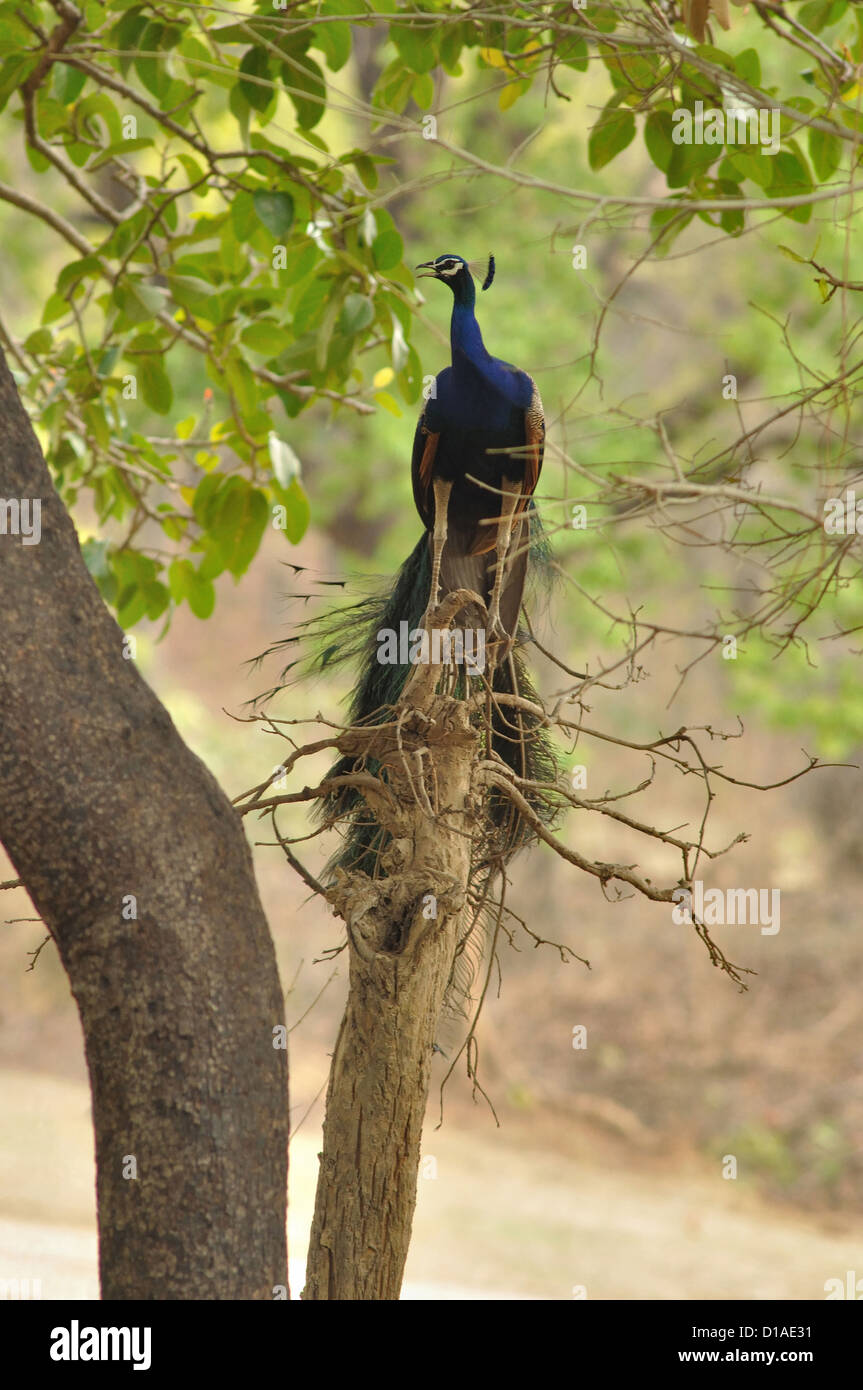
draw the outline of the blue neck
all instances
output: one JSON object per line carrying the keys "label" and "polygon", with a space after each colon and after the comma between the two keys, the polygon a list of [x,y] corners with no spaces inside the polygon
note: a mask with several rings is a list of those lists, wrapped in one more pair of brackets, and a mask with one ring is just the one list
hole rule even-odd
{"label": "blue neck", "polygon": [[472,277],[466,275],[460,278],[464,281],[454,288],[455,295],[451,319],[451,347],[453,368],[458,366],[458,357],[461,353],[476,365],[488,362],[488,354],[485,348],[479,326],[475,316],[475,287]]}

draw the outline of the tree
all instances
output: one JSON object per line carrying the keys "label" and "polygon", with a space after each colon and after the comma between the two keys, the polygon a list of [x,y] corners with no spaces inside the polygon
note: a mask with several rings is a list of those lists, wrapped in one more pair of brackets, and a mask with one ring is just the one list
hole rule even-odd
{"label": "tree", "polygon": [[285,1051],[274,1049],[273,1032],[283,1019],[273,951],[242,833],[229,804],[202,763],[191,754],[124,650],[126,642],[85,569],[72,523],[59,500],[5,363],[0,363],[0,489],[4,498],[37,499],[41,532],[37,545],[4,535],[0,751],[0,835],[62,957],[80,1013],[91,1081],[97,1158],[102,1293],[105,1298],[269,1298],[286,1283],[285,1202],[287,1125]]}
{"label": "tree", "polygon": [[[641,417],[603,402],[603,332],[637,273],[700,224],[735,241],[782,217],[794,266],[814,266],[823,303],[848,305],[858,286],[838,257],[851,234],[861,123],[858,80],[863,44],[859,11],[839,0],[800,7],[755,2],[746,14],[722,4],[553,4],[520,8],[395,7],[387,20],[351,0],[273,7],[224,23],[220,10],[119,3],[7,3],[0,4],[0,95],[11,146],[27,155],[0,198],[74,250],[46,297],[42,325],[18,335],[0,326],[22,395],[36,421],[61,502],[74,511],[91,506],[101,532],[82,547],[87,566],[123,629],[170,615],[179,603],[208,619],[219,573],[244,574],[269,523],[296,542],[309,521],[300,460],[301,413],[318,404],[371,423],[378,408],[396,412],[420,398],[422,368],[411,339],[417,305],[391,207],[432,179],[454,189],[463,175],[554,201],[556,234],[572,242],[572,258],[624,234],[636,247],[631,265],[600,303],[569,411],[589,408],[626,431],[627,455],[586,463],[559,448],[561,492],[549,504],[563,548],[580,529],[598,546],[620,522],[646,517],[662,535],[762,561],[749,604],[709,614],[694,631],[594,599],[597,615],[621,637],[621,651],[588,675],[569,672],[570,686],[545,717],[567,737],[607,738],[586,721],[585,696],[621,672],[632,681],[646,650],[670,638],[691,649],[681,674],[732,639],[800,656],[819,620],[844,633],[856,625],[857,529],[830,540],[815,491],[834,497],[849,486],[857,322],[845,321],[831,372],[806,367],[786,330],[787,349],[800,373],[782,403],[743,421],[706,458],[657,412]],[[349,931],[354,993],[336,1054],[310,1285],[313,1296],[395,1296],[406,1247],[434,1018],[457,944],[458,892],[436,935],[425,933],[412,962],[364,956],[361,936]],[[473,73],[504,114],[543,84],[552,108],[579,96],[601,104],[588,139],[589,186],[575,188],[452,139],[443,118]],[[668,904],[708,851],[704,833],[678,838],[624,814],[611,797],[585,798],[565,785],[554,789],[561,801],[661,841],[680,856],[680,871],[658,886],[625,864],[596,863],[556,842],[578,869]],[[359,1185],[348,1176],[344,1144],[358,1120],[345,1109],[363,1047],[380,1058],[382,1089],[407,1096],[404,1150],[387,1145],[379,1112]],[[50,902],[42,886],[54,837],[17,830],[17,781],[2,811],[2,837],[61,948],[84,1012],[62,926],[74,883]],[[371,29],[386,49],[374,92],[347,96],[350,125],[322,138],[322,115],[342,103],[353,25]],[[630,748],[700,778],[708,811],[721,772],[683,726]],[[780,490],[763,486],[760,441],[787,418],[813,458],[825,438],[815,489],[810,465],[785,467]],[[266,986],[234,1026],[270,1049],[279,1011],[262,945]],[[607,184],[640,136],[663,187],[629,194]],[[396,902],[366,904],[373,946],[389,938],[395,914],[404,915],[414,864],[404,864]],[[4,535],[2,555],[14,557],[19,643],[29,550]],[[798,239],[819,207],[838,212],[824,252]],[[49,493],[29,445],[31,478],[9,473],[9,501]],[[324,797],[326,786],[278,798],[257,788],[241,808],[276,815],[282,800]],[[433,750],[439,777],[464,730],[462,715],[447,707],[453,741]],[[55,559],[56,604],[67,567],[86,591],[72,544]],[[106,614],[91,607],[90,650],[107,642]],[[474,765],[452,784],[453,806],[468,806]],[[227,861],[249,899],[248,865],[237,844]],[[369,991],[382,1009],[380,1030],[363,1034]],[[380,1237],[376,1260],[364,1261],[355,1242]],[[279,1172],[273,1171],[266,1219],[275,1223]],[[409,156],[421,147],[435,163],[417,175]],[[29,747],[21,718],[6,755]],[[117,1042],[88,1016],[84,1023],[106,1048]],[[331,741],[342,752],[363,736],[349,729]],[[372,1214],[374,1230],[352,1225],[359,1204]],[[130,893],[121,857],[111,893]],[[466,887],[454,844],[446,872]],[[415,690],[422,714],[443,696]],[[153,1007],[166,966],[153,961]],[[80,781],[80,805],[94,806],[92,784]],[[808,270],[799,269],[796,293],[809,294]],[[221,826],[227,842],[239,832],[229,815]],[[736,373],[729,371],[728,400],[737,401]],[[393,146],[401,181],[387,175]],[[347,1182],[352,1199],[332,1214]],[[396,1192],[391,1211],[374,1194]],[[8,382],[5,418],[16,419]],[[97,863],[95,837],[83,865]],[[498,788],[517,803],[518,786]],[[166,436],[152,417],[171,419]]]}

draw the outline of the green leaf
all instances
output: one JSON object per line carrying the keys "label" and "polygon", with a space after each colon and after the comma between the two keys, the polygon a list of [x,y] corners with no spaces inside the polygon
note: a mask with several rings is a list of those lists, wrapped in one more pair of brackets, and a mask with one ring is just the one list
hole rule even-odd
{"label": "green leaf", "polygon": [[139,47],[138,41],[148,26],[149,18],[145,12],[144,5],[130,7],[110,32],[115,47],[120,50],[118,65],[122,73],[127,73],[132,63],[132,50]]}
{"label": "green leaf", "polygon": [[440,39],[440,63],[446,73],[452,76],[460,76],[462,71],[459,60],[465,41],[464,25],[448,23],[444,29]]}
{"label": "green leaf", "polygon": [[151,138],[138,137],[138,138],[122,139],[112,143],[97,156],[88,166],[88,172],[95,171],[118,156],[124,157],[137,150],[153,147],[154,142]]}
{"label": "green leaf", "polygon": [[108,558],[108,553],[110,544],[108,540],[91,537],[84,542],[81,547],[82,556],[88,571],[94,579],[104,579],[109,577],[111,570]]}
{"label": "green leaf", "polygon": [[187,559],[179,559],[172,562],[169,569],[169,586],[172,598],[177,603],[188,597],[190,585],[194,582],[195,572],[192,563]]}
{"label": "green leaf", "polygon": [[168,50],[177,44],[183,32],[177,25],[169,25],[157,20],[147,24],[136,46],[145,54],[153,54],[157,56],[141,56],[135,58],[135,68],[143,84],[154,95],[160,98],[165,96],[174,82],[167,61]]}
{"label": "green leaf", "polygon": [[373,160],[366,154],[360,151],[353,151],[349,158],[356,168],[365,187],[370,190],[377,189],[379,178],[377,168]]}
{"label": "green leaf", "polygon": [[39,129],[42,136],[49,139],[62,130],[67,130],[69,123],[69,113],[62,103],[47,96],[43,95],[39,102],[38,119]]}
{"label": "green leaf", "polygon": [[245,498],[240,523],[235,535],[227,567],[234,576],[238,577],[246,571],[258,550],[269,516],[269,507],[267,499],[263,492],[256,488],[250,488]]}
{"label": "green leaf", "polygon": [[251,324],[243,330],[240,336],[241,342],[254,351],[274,358],[293,341],[293,335],[289,330],[272,320],[260,319]]}
{"label": "green leaf", "polygon": [[811,0],[811,3],[804,4],[799,12],[798,19],[803,26],[813,32],[819,33],[825,28],[838,21],[843,15],[847,7],[846,0]]}
{"label": "green leaf", "polygon": [[[193,157],[183,152],[178,152],[175,156],[184,169],[190,184],[198,184],[204,177],[204,171]],[[196,190],[196,197],[206,196],[207,192],[206,188],[201,187]]]}
{"label": "green leaf", "polygon": [[758,52],[753,48],[747,48],[734,58],[734,70],[741,80],[753,87],[760,89],[761,85],[761,67]]}
{"label": "green leaf", "polygon": [[88,276],[94,278],[101,273],[101,263],[96,256],[90,255],[66,265],[59,274],[56,287],[58,293],[65,296],[73,286],[77,285],[80,280]]}
{"label": "green leaf", "polygon": [[289,193],[282,191],[273,191],[257,190],[253,196],[254,209],[259,220],[278,241],[285,241],[293,223],[294,215],[294,201]]}
{"label": "green leaf", "polygon": [[379,391],[374,393],[373,399],[391,414],[400,419],[403,413],[395,398],[389,392],[383,391]]}
{"label": "green leaf", "polygon": [[801,256],[792,249],[783,244],[779,244],[777,248],[783,255],[795,262],[801,264],[808,264],[807,259]]}
{"label": "green leaf", "polygon": [[200,619],[208,619],[213,611],[215,603],[215,590],[210,579],[202,577],[200,573],[194,572],[187,578],[187,590],[186,595],[191,611]]}
{"label": "green leaf", "polygon": [[326,86],[323,73],[317,63],[306,55],[294,57],[290,63],[286,62],[281,66],[282,79],[296,112],[300,127],[309,132],[320,120],[324,112],[326,101]]}
{"label": "green leaf", "polygon": [[41,324],[46,325],[53,322],[69,313],[69,306],[64,296],[53,292],[46,301],[41,318]]}
{"label": "green leaf", "polygon": [[679,216],[684,210],[683,202],[671,200],[665,206],[657,207],[651,215],[650,224],[651,235],[655,236],[663,229],[668,229],[662,239],[656,243],[654,254],[661,256],[668,252],[677,236],[688,226],[694,215],[690,213]]}
{"label": "green leaf", "polygon": [[0,56],[14,53],[18,50],[26,47],[32,41],[33,35],[31,30],[12,11],[12,5],[4,4],[0,13]]}
{"label": "green leaf", "polygon": [[666,173],[666,179],[670,188],[685,187],[694,183],[722,154],[722,145],[690,144],[681,142],[674,144],[673,154]]}
{"label": "green leaf", "polygon": [[365,296],[354,294],[348,294],[345,299],[339,320],[339,330],[348,335],[355,335],[370,325],[374,320],[374,306],[371,300]]}
{"label": "green leaf", "polygon": [[422,371],[419,358],[414,348],[410,347],[408,351],[407,361],[404,367],[399,371],[397,379],[402,396],[408,404],[413,404],[418,400],[422,385]]}
{"label": "green leaf", "polygon": [[328,66],[334,72],[340,70],[348,61],[351,51],[351,35],[350,24],[346,23],[323,23],[314,29],[313,45],[323,52]]}
{"label": "green leaf", "polygon": [[197,277],[171,274],[166,277],[171,295],[175,302],[189,312],[213,323],[218,312],[218,301],[214,294],[212,285]]}
{"label": "green leaf", "polygon": [[143,588],[133,583],[125,587],[120,593],[117,600],[117,616],[120,627],[125,630],[132,628],[146,613],[147,603],[146,593]]}
{"label": "green leaf", "polygon": [[648,53],[626,52],[616,52],[610,46],[600,44],[599,49],[614,86],[619,89],[633,91],[637,94],[644,95],[655,85],[658,72],[658,60],[656,56]]}
{"label": "green leaf", "polygon": [[398,232],[391,229],[387,229],[378,234],[372,242],[372,256],[376,269],[383,271],[389,270],[398,265],[402,258],[404,251],[402,239]]}
{"label": "green leaf", "polygon": [[415,74],[429,73],[437,64],[437,39],[436,30],[424,24],[408,23],[390,24],[389,37],[395,45],[404,64]]}
{"label": "green leaf", "polygon": [[297,478],[294,478],[286,489],[275,483],[272,490],[277,502],[277,509],[273,518],[273,525],[278,529],[283,530],[288,540],[293,544],[298,544],[307,530],[310,518],[310,506],[305,493]]}
{"label": "green leaf", "polygon": [[591,130],[588,141],[588,158],[591,169],[596,171],[602,168],[631,143],[635,136],[636,130],[635,118],[630,110],[618,106],[619,97],[615,96],[610,101]]}
{"label": "green leaf", "polygon": [[220,489],[226,481],[225,476],[217,473],[208,473],[201,479],[196,488],[192,502],[192,507],[196,518],[200,525],[206,529],[210,523],[210,515]]}
{"label": "green leaf", "polygon": [[56,99],[64,105],[68,105],[77,100],[86,82],[86,74],[62,62],[53,64],[53,88]]}
{"label": "green leaf", "polygon": [[737,177],[749,179],[765,191],[770,188],[773,181],[773,161],[781,156],[766,156],[753,145],[747,148],[739,147],[733,149],[729,146],[726,159]]}
{"label": "green leaf", "polygon": [[120,344],[116,343],[105,350],[98,358],[96,363],[96,367],[99,377],[104,378],[110,377],[120,355]]}
{"label": "green leaf", "polygon": [[255,36],[265,38],[271,36],[273,32],[272,26],[266,20],[262,23],[253,16],[248,16],[241,21],[210,28],[207,32],[221,44],[242,44],[248,42],[250,32]]}
{"label": "green leaf", "polygon": [[422,110],[427,110],[433,105],[435,94],[434,83],[431,74],[422,74],[415,77],[411,90],[412,97],[416,105]]}
{"label": "green leaf", "polygon": [[151,581],[143,586],[143,590],[146,607],[146,616],[151,621],[158,619],[170,604],[170,594],[168,588],[159,581]]}
{"label": "green leaf", "polygon": [[46,328],[40,328],[29,335],[23,345],[26,352],[36,354],[42,354],[50,351],[54,343],[54,335]]}
{"label": "green leaf", "polygon": [[159,357],[143,356],[137,364],[136,374],[140,382],[143,397],[147,405],[155,412],[162,415],[169,413],[173,403],[173,388]]}
{"label": "green leaf", "polygon": [[340,312],[343,300],[343,285],[336,285],[326,303],[318,327],[315,351],[315,364],[318,370],[323,370],[327,365],[330,346],[336,322]]}
{"label": "green leaf", "polygon": [[239,241],[246,242],[253,236],[258,227],[258,218],[256,214],[252,192],[240,191],[235,196],[231,205],[230,215],[235,234]]}
{"label": "green leaf", "polygon": [[109,98],[105,92],[97,91],[81,99],[76,106],[76,116],[79,122],[90,121],[92,117],[97,116],[103,122],[110,142],[122,140],[122,129],[118,110],[113,100]]}
{"label": "green leaf", "polygon": [[619,16],[614,6],[607,3],[593,3],[590,10],[591,25],[601,32],[613,32],[617,25]]}
{"label": "green leaf", "polygon": [[222,546],[229,542],[240,527],[247,495],[251,489],[251,485],[246,478],[236,475],[222,479],[222,485],[213,496],[207,508],[208,524],[207,528],[212,538]]}
{"label": "green leaf", "polygon": [[502,88],[499,94],[498,105],[501,111],[509,110],[517,100],[529,90],[531,85],[531,78],[512,82]]}
{"label": "green leaf", "polygon": [[252,109],[261,112],[265,110],[273,99],[273,88],[268,85],[263,85],[261,81],[249,81],[248,78],[270,80],[270,57],[265,49],[254,47],[247,50],[240,63],[239,70],[241,74],[238,85],[244,99]]}
{"label": "green leaf", "polygon": [[237,405],[243,415],[249,416],[256,410],[258,403],[258,390],[255,378],[247,363],[236,354],[228,359],[225,368],[225,379]]}
{"label": "green leaf", "polygon": [[157,287],[129,280],[116,285],[113,292],[114,301],[123,314],[128,324],[133,326],[153,319],[164,307],[164,291]]}
{"label": "green leaf", "polygon": [[298,337],[306,333],[320,316],[331,292],[331,284],[322,278],[317,277],[304,286],[294,310],[294,330]]}
{"label": "green leaf", "polygon": [[227,480],[213,505],[213,513],[209,536],[218,544],[225,567],[236,577],[246,570],[256,552],[269,515],[267,500],[262,491],[251,486],[247,480],[235,476]]}
{"label": "green leaf", "polygon": [[223,271],[229,279],[238,279],[246,272],[248,264],[246,254],[237,239],[233,221],[228,215],[222,223],[220,230],[220,262]]}
{"label": "green leaf", "polygon": [[587,71],[589,60],[587,43],[582,37],[577,36],[563,38],[557,45],[555,51],[555,57],[559,61],[579,72]]}
{"label": "green leaf", "polygon": [[808,134],[808,149],[817,178],[822,182],[828,180],[841,163],[843,142],[838,136],[810,127]]}
{"label": "green leaf", "polygon": [[4,109],[12,93],[18,91],[37,64],[37,57],[22,54],[9,58],[0,65],[0,112]]}
{"label": "green leaf", "polygon": [[84,406],[82,413],[84,420],[100,448],[107,450],[111,443],[111,428],[101,405],[95,401],[90,401]]}
{"label": "green leaf", "polygon": [[[811,192],[813,187],[811,176],[803,156],[794,145],[781,151],[767,161],[772,167],[773,175],[768,192],[770,197],[790,197]],[[812,204],[783,209],[783,213],[791,219],[803,223],[808,222],[812,215]]]}
{"label": "green leaf", "polygon": [[645,123],[644,140],[651,159],[662,172],[668,173],[675,149],[672,139],[673,124],[670,110],[658,109],[650,112]]}
{"label": "green leaf", "polygon": [[195,551],[204,551],[204,557],[199,563],[197,573],[200,579],[213,580],[224,572],[225,566],[220,545],[210,535],[205,535],[194,546]]}
{"label": "green leaf", "polygon": [[[745,223],[743,209],[726,209],[720,213],[720,224],[723,230],[730,234],[735,235],[743,230]],[[742,197],[742,192],[739,187],[729,196]]]}
{"label": "green leaf", "polygon": [[410,101],[414,75],[410,70],[405,68],[401,61],[396,60],[384,69],[376,84],[373,95],[373,105],[393,111],[400,115]]}

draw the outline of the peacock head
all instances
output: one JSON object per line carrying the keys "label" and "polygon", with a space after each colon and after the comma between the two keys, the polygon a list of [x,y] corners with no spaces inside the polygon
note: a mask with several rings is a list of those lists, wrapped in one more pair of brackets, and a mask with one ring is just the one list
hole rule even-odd
{"label": "peacock head", "polygon": [[[469,263],[458,255],[444,254],[429,262],[419,264],[416,268],[419,273],[417,278],[435,278],[449,285],[457,301],[473,301],[473,283]],[[487,272],[482,285],[483,291],[489,287],[494,277],[495,269],[494,257],[489,255]]]}

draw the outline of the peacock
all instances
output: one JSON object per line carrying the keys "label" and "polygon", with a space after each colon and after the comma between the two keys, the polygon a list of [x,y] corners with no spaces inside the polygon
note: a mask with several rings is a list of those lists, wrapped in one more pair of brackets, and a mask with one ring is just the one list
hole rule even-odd
{"label": "peacock", "polygon": [[[525,792],[533,813],[545,824],[553,822],[559,805],[551,790],[557,771],[554,749],[539,715],[495,701],[494,695],[517,695],[537,701],[523,656],[525,633],[518,627],[528,569],[547,579],[550,552],[533,499],[543,462],[544,420],[539,391],[529,374],[487,353],[475,314],[476,290],[468,261],[458,255],[444,254],[416,269],[450,287],[453,297],[451,321],[451,365],[438,373],[428,393],[415,432],[412,461],[413,498],[425,529],[388,592],[353,603],[308,624],[319,644],[318,670],[357,661],[361,670],[348,704],[351,725],[377,721],[398,702],[413,667],[407,661],[381,662],[377,634],[405,627],[412,632],[431,621],[439,598],[457,589],[471,590],[483,601],[460,614],[458,622],[486,630],[493,656],[484,676],[491,690],[486,733],[492,756],[501,758],[520,778],[544,784],[544,789]],[[344,841],[326,869],[329,878],[338,867],[378,877],[386,836],[355,788],[340,788],[321,802],[317,813],[328,821],[347,823]],[[537,836],[502,792],[488,793],[484,832],[474,850],[472,878],[478,884]],[[330,776],[352,773],[358,764],[348,755],[331,767]],[[471,674],[462,666],[456,693],[464,694]],[[490,256],[482,289],[487,289],[494,278],[495,260]]]}
{"label": "peacock", "polygon": [[[475,313],[475,285],[467,261],[449,253],[417,267],[421,278],[434,278],[449,286],[454,296],[450,330],[452,364],[437,375],[417,425],[412,456],[412,482],[416,507],[431,537],[432,567],[427,618],[444,593],[463,587],[478,593],[486,601],[488,637],[502,640],[504,653],[516,637],[528,564],[532,497],[542,468],[545,429],[542,403],[535,383],[528,374],[488,354]],[[482,290],[489,288],[496,269],[492,256]]]}

